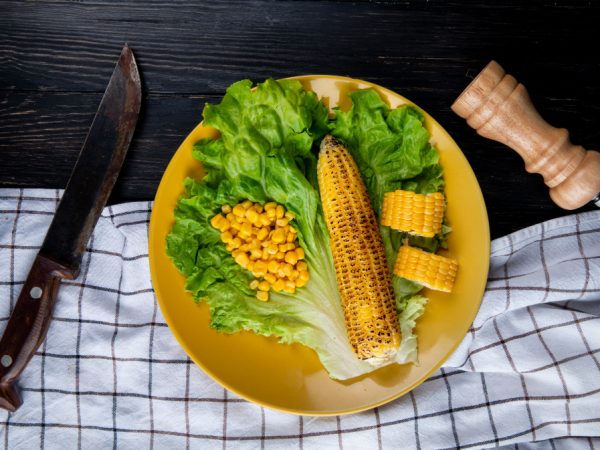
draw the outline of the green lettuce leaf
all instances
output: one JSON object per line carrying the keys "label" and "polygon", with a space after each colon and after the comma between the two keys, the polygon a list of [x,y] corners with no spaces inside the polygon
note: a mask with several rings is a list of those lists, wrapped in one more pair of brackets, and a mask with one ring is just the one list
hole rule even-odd
{"label": "green lettuce leaf", "polygon": [[[231,85],[220,104],[205,106],[204,123],[220,131],[220,138],[200,140],[194,147],[194,157],[203,163],[208,175],[200,181],[189,179],[185,182],[185,195],[179,200],[175,213],[175,223],[167,239],[167,252],[180,272],[187,277],[186,286],[197,302],[206,302],[210,310],[210,327],[229,334],[246,329],[265,336],[277,336],[282,343],[298,342],[314,349],[333,379],[349,379],[373,370],[377,367],[357,359],[348,342],[327,232],[321,208],[316,177],[316,148],[329,127],[327,110],[314,93],[305,91],[298,81],[270,79],[252,89],[251,81],[245,80]],[[292,222],[305,253],[310,275],[309,283],[292,294],[271,292],[269,302],[258,302],[249,286],[252,275],[236,263],[220,241],[219,232],[210,225],[210,220],[224,204],[233,205],[246,199],[260,203],[275,201],[297,216]],[[399,293],[397,300],[403,337],[395,362],[416,361],[416,337],[412,332],[415,321],[422,313],[426,301],[407,281],[399,279],[393,283]],[[407,142],[401,151],[415,151],[408,141],[424,140],[421,122],[413,120],[414,113],[405,112],[401,114],[386,113],[395,127],[386,138],[396,143]],[[419,164],[432,168],[431,155],[427,151],[417,163],[407,156],[412,168],[407,173],[413,182],[424,186],[434,184],[425,170],[417,169]],[[397,175],[377,173],[384,155],[377,155],[378,161],[373,162],[367,148],[360,167],[373,167],[372,179],[382,176],[390,185],[398,185]],[[347,134],[351,147],[360,150],[363,137]],[[401,163],[389,159],[389,171]],[[382,186],[368,182],[369,190]],[[418,133],[414,136],[397,137],[403,133]],[[399,147],[381,147],[382,151]],[[345,119],[338,113],[337,121]]]}

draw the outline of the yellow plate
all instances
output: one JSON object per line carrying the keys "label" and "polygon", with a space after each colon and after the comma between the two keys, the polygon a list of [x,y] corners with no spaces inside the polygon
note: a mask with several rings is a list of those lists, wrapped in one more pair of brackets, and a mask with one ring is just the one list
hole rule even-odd
{"label": "yellow plate", "polygon": [[[447,217],[453,230],[448,239],[449,253],[459,261],[459,269],[453,294],[423,291],[430,300],[417,326],[420,365],[392,365],[350,381],[338,382],[330,379],[313,351],[299,344],[287,345],[278,344],[274,338],[265,338],[246,331],[230,335],[217,333],[208,326],[208,307],[204,304],[196,305],[184,290],[184,280],[166,255],[165,240],[174,222],[174,210],[177,200],[183,193],[183,180],[189,176],[197,179],[203,176],[202,167],[192,156],[192,146],[198,139],[216,136],[216,132],[199,124],[183,142],[170,162],[157,191],[149,231],[149,257],[152,280],[161,310],[171,330],[191,359],[216,381],[241,397],[269,408],[304,415],[334,415],[361,411],[386,403],[410,391],[432,374],[452,352],[464,337],[478,310],[484,290],[489,264],[490,239],[486,208],[478,183],[471,168],[460,149],[448,134],[433,118],[426,114],[427,127],[439,152],[444,170],[448,202]],[[340,105],[343,109],[350,104],[347,94],[358,89],[375,88],[391,107],[412,103],[403,97],[377,85],[344,77],[309,75],[296,77],[308,90],[312,90],[330,106]]]}

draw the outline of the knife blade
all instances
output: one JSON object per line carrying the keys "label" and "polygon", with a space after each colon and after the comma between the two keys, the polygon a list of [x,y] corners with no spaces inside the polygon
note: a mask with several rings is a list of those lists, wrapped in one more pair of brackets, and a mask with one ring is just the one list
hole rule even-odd
{"label": "knife blade", "polygon": [[134,132],[141,104],[141,85],[138,69],[132,52],[126,43],[123,49],[101,101],[47,234],[21,291],[0,342],[0,407],[14,411],[23,403],[17,385],[18,378],[46,336],[61,279],[73,279],[77,277],[87,242],[116,181]]}

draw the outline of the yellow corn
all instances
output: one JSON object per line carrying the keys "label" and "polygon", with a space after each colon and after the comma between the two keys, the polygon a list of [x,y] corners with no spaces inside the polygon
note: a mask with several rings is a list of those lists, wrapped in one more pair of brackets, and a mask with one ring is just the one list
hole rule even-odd
{"label": "yellow corn", "polygon": [[264,291],[257,291],[256,295],[257,299],[264,302],[268,301],[269,297],[269,296],[268,292]]}
{"label": "yellow corn", "polygon": [[258,288],[259,290],[268,292],[270,289],[270,283],[267,281],[261,281],[258,286]]}
{"label": "yellow corn", "polygon": [[427,252],[404,244],[399,251],[394,270],[394,273],[399,276],[423,285],[431,289],[447,292],[451,292],[453,287],[458,265],[456,260]]}
{"label": "yellow corn", "polygon": [[394,229],[425,237],[432,237],[441,231],[445,207],[444,195],[438,192],[426,195],[402,190],[398,190],[385,193],[382,210],[381,224]]}
{"label": "yellow corn", "polygon": [[237,204],[239,205],[235,205],[235,206],[232,211],[233,211],[233,215],[239,217],[244,217],[245,213],[245,209],[243,205],[241,204]]}
{"label": "yellow corn", "polygon": [[[272,273],[269,273],[265,274],[264,278],[270,285],[274,284],[277,280],[277,277]],[[256,279],[255,281],[257,281]]]}
{"label": "yellow corn", "polygon": [[221,240],[236,262],[256,277],[250,282],[250,287],[257,291],[257,300],[268,301],[269,297],[268,292],[272,289],[277,292],[295,293],[296,288],[304,286],[309,278],[307,263],[298,261],[304,258],[304,250],[299,246],[296,232],[288,223],[296,218],[292,212],[286,212],[283,206],[272,202],[262,205],[246,200],[235,205],[222,205],[221,212],[210,218],[210,224],[220,232]]}
{"label": "yellow corn", "polygon": [[[384,358],[394,355],[400,343],[400,332],[390,274],[386,260],[384,248],[376,219],[370,203],[367,191],[357,167],[347,150],[331,136],[326,136],[322,142],[317,168],[318,180],[325,219],[330,235],[330,240],[339,291],[341,296],[350,344],[359,359]],[[303,280],[301,271],[298,280]]]}
{"label": "yellow corn", "polygon": [[285,255],[284,259],[286,263],[288,263],[292,265],[294,265],[296,264],[298,260],[296,252],[292,250],[293,251],[288,251]]}

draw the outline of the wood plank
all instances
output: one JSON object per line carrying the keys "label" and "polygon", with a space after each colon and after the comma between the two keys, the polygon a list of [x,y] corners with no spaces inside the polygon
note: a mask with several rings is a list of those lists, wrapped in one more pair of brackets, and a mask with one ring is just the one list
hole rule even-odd
{"label": "wood plank", "polygon": [[[101,94],[84,94],[17,93],[0,96],[0,153],[2,157],[0,168],[0,187],[41,187],[64,188],[74,165],[101,98]],[[201,112],[205,101],[219,101],[221,97],[172,97],[150,96],[144,99],[137,129],[125,163],[111,199],[112,203],[136,200],[147,200],[153,198],[163,172],[178,146],[188,133],[201,119]]]}
{"label": "wood plank", "polygon": [[304,73],[330,73],[348,75],[402,88],[445,86],[455,92],[462,85],[465,72],[474,73],[493,57],[527,77],[547,80],[545,85],[559,90],[577,80],[573,96],[584,95],[600,76],[600,55],[586,50],[590,43],[600,41],[600,29],[596,26],[600,5],[591,3],[585,8],[538,7],[534,1],[529,6],[507,1],[473,8],[454,4],[442,9],[443,2],[408,2],[408,6],[399,4],[278,1],[235,1],[158,3],[120,2],[44,2],[28,3],[4,1],[1,8],[7,12],[0,15],[0,51],[3,69],[0,73],[0,87],[16,89],[102,92],[123,42],[128,41],[136,53],[142,70],[145,92],[216,93],[240,78],[264,79],[269,76],[280,77]]}

